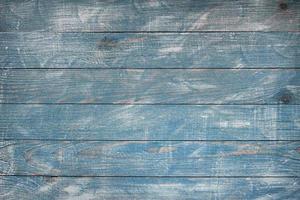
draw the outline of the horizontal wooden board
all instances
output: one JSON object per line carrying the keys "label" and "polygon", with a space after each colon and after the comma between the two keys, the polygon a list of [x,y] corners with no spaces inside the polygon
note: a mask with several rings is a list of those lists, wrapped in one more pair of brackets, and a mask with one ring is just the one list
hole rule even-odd
{"label": "horizontal wooden board", "polygon": [[259,199],[281,199],[298,200],[300,197],[300,190],[299,192],[300,183],[299,178],[158,178],[122,178],[112,177],[110,178],[100,177],[80,178],[68,177],[0,177],[0,185],[2,189],[0,193],[0,199],[15,200],[19,199],[26,200],[51,200],[55,199],[98,200],[103,199],[110,200],[123,199],[121,200],[144,199],[168,199],[172,200],[193,199],[228,199],[235,200],[242,199],[246,200]]}
{"label": "horizontal wooden board", "polygon": [[41,175],[64,176],[298,176],[300,171],[299,167],[300,163],[300,142],[258,142],[242,141],[212,142],[192,142],[147,141],[61,141],[2,141],[0,144],[0,156],[1,160],[0,171],[2,175]]}
{"label": "horizontal wooden board", "polygon": [[280,103],[287,104],[299,104],[300,98],[300,70],[241,70],[237,69],[231,70],[209,70],[191,69],[187,70],[161,69],[141,69],[137,70],[127,69],[96,69],[77,69],[70,70],[66,69],[54,70],[30,70],[11,69],[7,70],[0,70],[0,102],[5,103],[80,103],[84,104],[89,103],[128,104],[276,104]]}
{"label": "horizontal wooden board", "polygon": [[160,0],[156,1],[138,0],[134,1],[126,0],[100,1],[94,0],[83,0],[71,1],[59,0],[55,1],[41,0],[34,0],[30,1],[22,0],[2,0],[0,3],[0,17],[1,21],[0,26],[1,31],[77,31],[185,31],[269,31],[273,30],[286,31],[296,31],[300,30],[299,22],[300,18],[299,10],[300,8],[300,2],[296,0],[287,0],[283,1],[271,0],[254,1],[242,0],[212,0],[208,1],[186,0]]}
{"label": "horizontal wooden board", "polygon": [[219,106],[165,105],[20,105],[2,104],[0,107],[0,138],[5,139],[14,139],[73,140],[300,140],[300,106],[296,105],[284,105],[276,106],[264,105],[242,106],[238,105],[228,106]]}
{"label": "horizontal wooden board", "polygon": [[32,33],[0,33],[0,67],[5,68],[300,68],[300,33],[283,32],[269,33],[249,32],[187,33],[138,33],[132,34],[126,33],[112,33],[108,34],[102,33],[45,33],[36,32]]}

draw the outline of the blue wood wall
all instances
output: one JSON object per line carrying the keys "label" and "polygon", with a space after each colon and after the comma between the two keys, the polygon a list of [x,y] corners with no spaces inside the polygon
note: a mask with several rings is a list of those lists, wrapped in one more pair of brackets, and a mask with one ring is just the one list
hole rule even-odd
{"label": "blue wood wall", "polygon": [[7,200],[23,199],[32,200],[72,199],[77,200],[128,199],[261,199],[300,199],[300,1],[296,0],[140,0],[0,0],[0,199]]}

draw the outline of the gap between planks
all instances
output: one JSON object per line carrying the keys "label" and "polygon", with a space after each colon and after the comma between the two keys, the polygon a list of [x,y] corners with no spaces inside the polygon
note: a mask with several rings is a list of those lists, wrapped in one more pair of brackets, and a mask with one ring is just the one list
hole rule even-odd
{"label": "gap between planks", "polygon": [[116,175],[112,176],[108,175],[44,175],[38,174],[34,175],[26,174],[18,174],[20,175],[12,174],[0,174],[0,177],[55,177],[65,177],[84,178],[94,177],[103,178],[159,178],[182,178],[201,179],[221,178],[230,178],[234,179],[241,178],[300,178],[300,176],[173,176],[175,175],[167,176],[139,176],[141,175],[135,176],[124,176]]}
{"label": "gap between planks", "polygon": [[4,139],[0,139],[0,143],[2,141],[28,141],[53,142],[79,142],[216,142],[220,143],[233,142],[300,142],[300,140],[280,140],[282,139],[276,140],[271,140],[273,139],[267,140],[202,140],[192,139],[188,140],[184,139],[178,140],[133,140],[114,140],[98,139],[100,140],[94,139],[40,139],[30,138],[20,139],[6,138],[2,138]]}
{"label": "gap between planks", "polygon": [[276,106],[299,106],[300,104],[295,103],[293,104],[273,103],[250,103],[244,104],[238,103],[230,104],[207,103],[158,103],[87,103],[67,102],[63,102],[57,103],[55,102],[51,103],[47,102],[43,103],[33,103],[27,102],[29,103],[21,102],[12,102],[14,103],[8,102],[2,102],[0,105],[83,105],[81,106],[88,105],[121,105],[128,106],[126,105],[139,106],[144,106],[142,105],[148,106],[146,105],[152,106],[150,105],[157,106],[206,106],[254,106],[261,106],[265,105]]}
{"label": "gap between planks", "polygon": [[[147,34],[172,33],[176,34],[176,33],[180,34],[181,33],[233,33],[231,32],[238,33],[299,33],[300,31],[300,30],[277,31],[275,29],[274,31],[270,30],[253,31],[251,30],[247,31],[239,30],[234,31],[230,30],[218,30],[212,31],[206,30],[200,31],[202,30],[188,31],[86,31],[82,30],[84,31],[47,31],[47,33],[59,34],[63,33],[64,34],[85,33],[88,34],[116,34],[132,34]],[[10,31],[0,31],[0,35],[2,33],[21,33],[19,34],[26,33],[32,33],[36,31],[17,31],[16,32]],[[38,32],[44,32],[42,31],[37,31]]]}
{"label": "gap between planks", "polygon": [[300,68],[298,67],[290,67],[282,68],[278,67],[258,68],[251,68],[245,67],[241,68],[223,67],[208,67],[194,68],[196,67],[188,68],[165,68],[161,67],[157,68],[152,67],[148,68],[142,68],[122,67],[108,67],[104,68],[98,67],[94,67],[74,68],[68,68],[64,67],[58,68],[50,68],[28,67],[24,68],[18,67],[1,67],[0,70],[227,70],[240,70],[238,71],[247,70],[300,70]]}

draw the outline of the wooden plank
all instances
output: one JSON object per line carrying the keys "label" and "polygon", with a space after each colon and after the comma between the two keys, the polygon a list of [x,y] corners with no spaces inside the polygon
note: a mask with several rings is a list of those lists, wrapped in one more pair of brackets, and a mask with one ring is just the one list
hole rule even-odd
{"label": "wooden plank", "polygon": [[98,177],[75,177],[4,177],[0,177],[0,183],[2,190],[0,194],[1,199],[13,200],[17,199],[32,200],[75,199],[79,200],[94,199],[105,199],[110,200],[120,199],[124,200],[141,199],[170,199],[174,200],[191,199],[242,199],[246,200],[255,199],[285,199],[296,200],[300,198],[300,194],[299,190],[300,184],[299,178],[158,178],[136,178]]}
{"label": "wooden plank", "polygon": [[97,33],[45,33],[36,32],[32,33],[0,33],[0,67],[5,68],[300,68],[300,33],[275,32],[269,33],[249,32],[187,33],[154,33],[150,34],[142,33],[117,33],[113,34]]}
{"label": "wooden plank", "polygon": [[181,0],[165,0],[151,1],[141,0],[137,1],[121,0],[108,1],[86,0],[71,1],[59,0],[55,1],[39,0],[28,1],[22,0],[2,0],[0,3],[0,31],[57,31],[61,32],[70,31],[174,31],[276,31],[299,31],[300,13],[299,15],[300,2],[296,0],[286,0],[282,1],[272,0],[255,1],[241,0],[213,0],[209,1]]}
{"label": "wooden plank", "polygon": [[0,143],[0,153],[1,161],[0,170],[2,175],[40,175],[63,176],[295,176],[299,175],[300,154],[299,149],[300,142],[252,142],[248,141],[212,142],[199,142],[192,141],[188,142],[152,141],[73,141],[4,141]]}
{"label": "wooden plank", "polygon": [[187,70],[153,69],[144,70],[120,69],[116,70],[110,69],[77,69],[69,70],[65,69],[61,70],[29,70],[11,69],[9,70],[0,70],[0,84],[1,88],[0,98],[0,102],[5,103],[80,103],[84,104],[88,103],[129,104],[237,104],[276,104],[280,103],[289,104],[299,104],[300,100],[300,70],[241,70],[237,69],[229,70],[209,70],[191,69]]}
{"label": "wooden plank", "polygon": [[202,106],[182,105],[178,106],[174,105],[86,105],[82,106],[74,105],[18,105],[4,104],[0,106],[0,138],[5,139],[13,139],[72,140],[300,140],[300,106],[296,105],[288,105],[272,106],[268,105],[224,106],[208,105]]}

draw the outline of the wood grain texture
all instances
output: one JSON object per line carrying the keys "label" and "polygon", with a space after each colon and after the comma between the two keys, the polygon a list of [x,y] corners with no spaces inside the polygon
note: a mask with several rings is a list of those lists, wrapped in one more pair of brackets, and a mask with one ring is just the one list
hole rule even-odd
{"label": "wood grain texture", "polygon": [[300,31],[300,17],[299,13],[300,7],[299,1],[295,0],[285,0],[281,1],[273,0],[252,1],[244,0],[214,0],[208,1],[186,0],[159,0],[155,1],[137,0],[132,1],[126,0],[101,1],[93,0],[79,0],[75,1],[65,0],[50,1],[44,0],[35,0],[31,1],[19,0],[2,0],[0,3],[0,31],[58,31],[62,32],[69,31],[158,31],[275,31]]}
{"label": "wood grain texture", "polygon": [[182,70],[163,70],[153,69],[143,70],[121,69],[115,70],[109,69],[97,70],[93,69],[53,70],[11,70],[0,70],[0,102],[5,103],[80,103],[84,104],[89,103],[138,104],[221,104],[299,104],[300,98],[299,85],[300,87],[300,70],[295,70],[202,70],[198,69]]}
{"label": "wood grain texture", "polygon": [[300,140],[300,106],[296,105],[288,105],[272,106],[268,105],[224,106],[156,105],[18,105],[2,104],[0,107],[0,138],[5,139],[10,139],[73,140]]}
{"label": "wood grain texture", "polygon": [[271,33],[249,32],[187,33],[137,33],[133,34],[127,33],[61,33],[45,33],[36,32],[32,33],[0,33],[0,67],[5,68],[300,68],[300,33],[275,32]]}
{"label": "wood grain texture", "polygon": [[258,1],[236,0],[214,0],[208,1],[186,0],[112,0],[108,1],[86,0],[58,0],[54,1],[40,0],[0,0],[0,199],[48,200],[53,199],[258,199],[300,199],[300,69],[300,19],[300,0],[262,0]]}
{"label": "wood grain texture", "polygon": [[0,193],[0,199],[15,200],[19,199],[26,200],[51,200],[55,199],[74,200],[104,200],[102,199],[111,200],[120,199],[124,200],[141,199],[168,199],[172,200],[193,199],[208,199],[221,200],[226,199],[235,200],[242,199],[246,200],[255,199],[281,199],[298,200],[300,196],[299,188],[300,182],[298,178],[205,178],[121,178],[113,177],[109,178],[101,177],[82,178],[62,177],[0,177],[0,185],[3,189]]}
{"label": "wood grain texture", "polygon": [[158,141],[154,142],[144,141],[129,141],[115,142],[109,141],[61,141],[4,141],[0,143],[0,155],[1,161],[0,170],[2,175],[41,175],[64,176],[248,176],[298,176],[300,171],[299,167],[300,161],[300,142],[243,142],[239,141],[223,142],[182,142]]}

